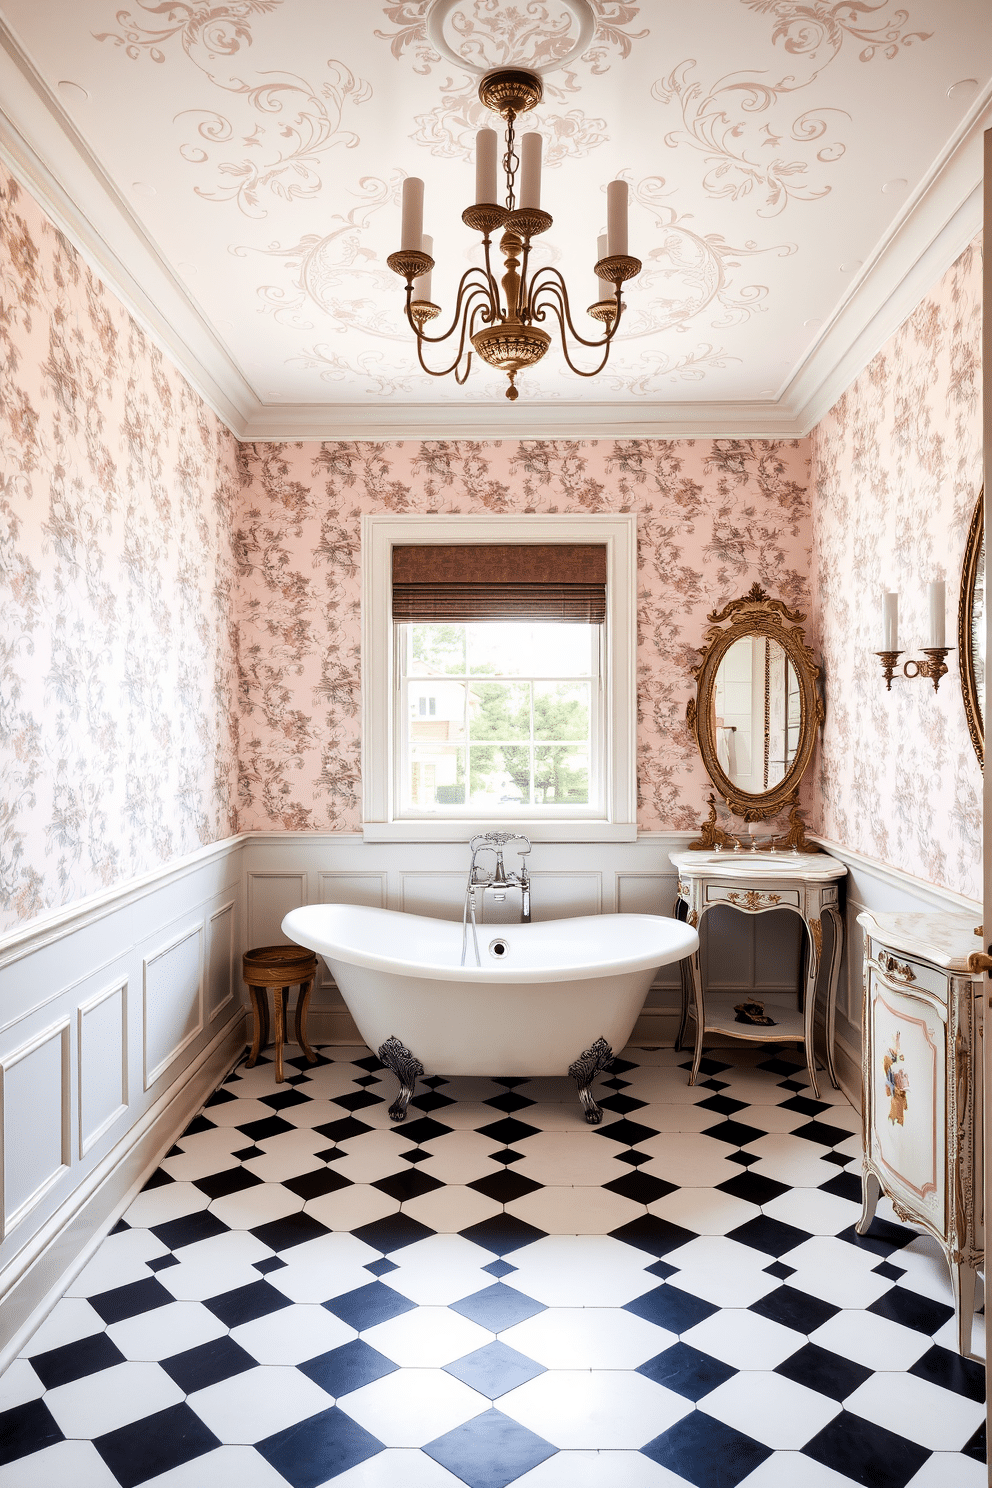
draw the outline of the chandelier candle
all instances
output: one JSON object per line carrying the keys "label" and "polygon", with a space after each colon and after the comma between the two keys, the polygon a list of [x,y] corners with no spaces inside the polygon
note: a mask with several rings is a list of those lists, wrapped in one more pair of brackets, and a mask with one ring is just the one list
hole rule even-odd
{"label": "chandelier candle", "polygon": [[[423,182],[413,177],[403,183],[401,248],[386,259],[390,268],[406,281],[405,315],[416,337],[419,366],[432,377],[453,374],[459,386],[467,380],[474,355],[508,376],[507,399],[517,399],[516,375],[541,360],[553,342],[544,324],[557,331],[565,361],[574,374],[592,378],[604,369],[624,308],[621,285],[641,272],[641,261],[627,254],[627,183],[615,180],[607,188],[608,241],[599,238],[596,270],[599,299],[587,312],[603,327],[597,340],[580,335],[574,324],[565,281],[559,269],[547,264],[530,269],[531,239],[553,227],[553,217],[541,207],[542,136],[535,129],[522,136],[518,156],[515,121],[543,100],[541,76],[522,69],[500,68],[483,76],[479,88],[480,101],[505,121],[505,148],[502,159],[505,182],[504,205],[497,202],[499,141],[495,129],[477,131],[475,201],[462,212],[463,224],[481,234],[485,265],[468,268],[459,281],[451,326],[434,336],[425,329],[442,311],[430,301],[433,241],[423,235]],[[431,367],[425,358],[425,349],[454,337],[457,350],[447,366]],[[576,365],[570,348],[573,343],[592,350],[598,363],[586,369]],[[498,245],[505,271],[499,277],[493,263],[493,233],[501,232]]]}
{"label": "chandelier candle", "polygon": [[[613,286],[608,281],[596,275],[596,303],[608,303],[613,293]],[[608,239],[606,234],[600,234],[597,241],[597,262],[606,258],[608,251]]]}

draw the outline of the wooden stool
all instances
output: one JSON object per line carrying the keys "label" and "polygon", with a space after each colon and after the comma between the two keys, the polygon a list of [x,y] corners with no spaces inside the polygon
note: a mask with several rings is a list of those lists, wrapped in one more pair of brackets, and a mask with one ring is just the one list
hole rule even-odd
{"label": "wooden stool", "polygon": [[243,977],[248,987],[254,1015],[253,1041],[247,1064],[249,1068],[255,1065],[260,1051],[268,1043],[269,1023],[267,991],[272,989],[274,1010],[274,1037],[276,1057],[276,1082],[284,1081],[283,1053],[288,993],[291,985],[299,985],[296,1007],[295,1024],[296,1038],[309,1063],[317,1063],[317,1055],[306,1038],[306,1015],[318,965],[317,957],[311,952],[296,946],[269,946],[250,950],[243,955]]}

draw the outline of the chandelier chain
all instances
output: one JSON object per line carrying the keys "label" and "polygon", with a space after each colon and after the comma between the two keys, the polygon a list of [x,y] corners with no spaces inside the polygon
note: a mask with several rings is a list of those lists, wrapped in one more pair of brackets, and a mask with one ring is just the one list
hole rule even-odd
{"label": "chandelier chain", "polygon": [[509,110],[506,117],[506,150],[504,154],[502,163],[507,185],[506,205],[507,211],[513,211],[516,205],[515,196],[515,176],[520,163],[515,150],[514,112]]}

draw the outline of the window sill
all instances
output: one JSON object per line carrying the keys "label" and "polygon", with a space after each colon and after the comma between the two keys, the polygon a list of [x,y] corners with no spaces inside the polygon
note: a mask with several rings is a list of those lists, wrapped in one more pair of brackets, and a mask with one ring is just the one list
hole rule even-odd
{"label": "window sill", "polygon": [[636,822],[616,823],[570,819],[565,820],[488,818],[480,819],[427,819],[364,823],[363,836],[365,842],[448,842],[465,843],[476,835],[495,830],[522,834],[533,842],[632,842],[637,840],[638,830]]}

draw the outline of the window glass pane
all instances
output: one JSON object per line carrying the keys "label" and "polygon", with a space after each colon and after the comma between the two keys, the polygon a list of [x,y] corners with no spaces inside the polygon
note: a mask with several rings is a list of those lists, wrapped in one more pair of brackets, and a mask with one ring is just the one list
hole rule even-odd
{"label": "window glass pane", "polygon": [[590,718],[590,689],[588,683],[538,683],[534,686],[534,736],[536,740],[573,741],[588,742]]}
{"label": "window glass pane", "polygon": [[470,750],[470,803],[477,806],[500,806],[529,805],[531,800],[530,779],[530,748],[526,745],[471,745]]}
{"label": "window glass pane", "polygon": [[417,742],[411,745],[409,760],[409,775],[408,788],[410,805],[419,808],[433,808],[439,806],[465,804],[465,753],[461,748]]}
{"label": "window glass pane", "polygon": [[530,683],[477,682],[471,684],[469,690],[469,729],[471,740],[530,740]]}
{"label": "window glass pane", "polygon": [[411,675],[465,674],[465,661],[465,625],[426,624],[409,626],[412,633]]}
{"label": "window glass pane", "polygon": [[432,695],[425,695],[412,686],[409,693],[410,741],[428,740],[448,742],[461,741],[464,736],[465,682],[438,679],[432,682]]}
{"label": "window glass pane", "polygon": [[534,772],[535,804],[585,805],[589,800],[589,753],[587,748],[568,745],[537,745],[534,751]]}
{"label": "window glass pane", "polygon": [[[551,676],[559,675],[586,676],[591,674],[593,631],[598,632],[599,626],[565,623],[558,624],[480,623],[466,626],[468,648],[469,670],[472,674]],[[457,627],[422,627],[436,629]]]}

